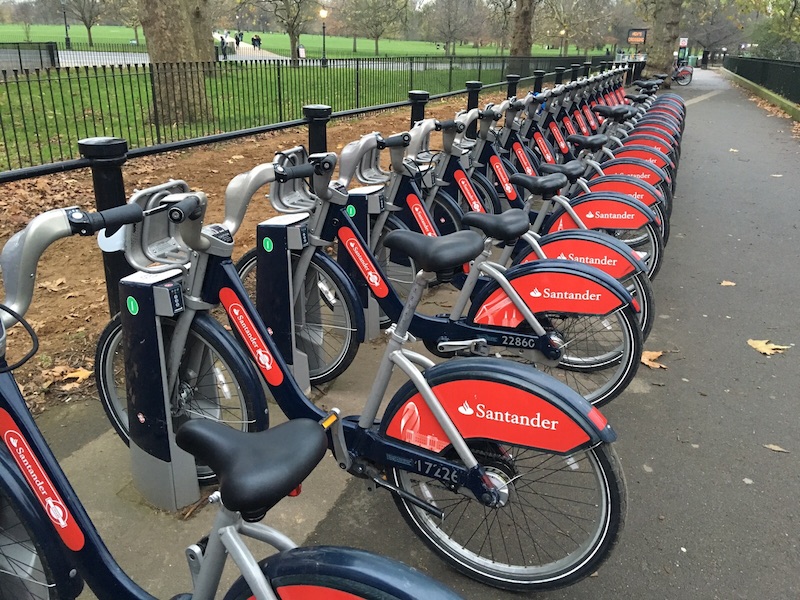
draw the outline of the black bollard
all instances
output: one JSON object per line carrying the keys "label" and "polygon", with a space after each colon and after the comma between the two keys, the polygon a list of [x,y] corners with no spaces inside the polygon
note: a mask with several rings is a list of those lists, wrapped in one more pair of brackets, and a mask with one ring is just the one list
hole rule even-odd
{"label": "black bollard", "polygon": [[581,64],[577,63],[573,63],[572,65],[571,63],[571,81],[576,81],[579,79],[580,75]]}
{"label": "black bollard", "polygon": [[326,105],[316,105],[307,105],[303,107],[303,112],[308,124],[308,135],[309,139],[308,150],[310,154],[327,152],[327,124],[330,120],[332,108]]}
{"label": "black bollard", "polygon": [[410,126],[413,127],[415,123],[424,119],[425,117],[425,108],[430,96],[429,92],[421,90],[413,90],[408,92],[408,96],[411,103],[411,117]]}
{"label": "black bollard", "polygon": [[[127,201],[121,167],[126,162],[128,146],[125,139],[111,137],[98,137],[79,140],[79,153],[90,162],[96,206],[98,211],[125,205]],[[109,310],[112,317],[118,313],[120,308],[119,289],[119,280],[135,271],[126,260],[123,251],[103,252],[104,269]]]}
{"label": "black bollard", "polygon": [[535,70],[533,74],[534,76],[534,83],[533,92],[538,93],[542,91],[543,79],[546,73],[542,70]]}
{"label": "black bollard", "polygon": [[520,79],[520,75],[516,74],[509,74],[506,76],[507,82],[507,98],[511,98],[516,96],[517,92],[518,83]]}
{"label": "black bollard", "polygon": [[[482,82],[478,81],[468,81],[464,84],[467,90],[467,111],[479,107],[479,93],[482,88]],[[465,132],[465,137],[475,138],[477,134],[477,121],[472,121]]]}
{"label": "black bollard", "polygon": [[585,77],[589,77],[590,71],[591,71],[592,63],[591,61],[587,61],[583,63],[583,69],[584,71],[583,76]]}
{"label": "black bollard", "polygon": [[555,75],[554,85],[559,85],[563,83],[563,79],[566,68],[562,66],[554,67]]}

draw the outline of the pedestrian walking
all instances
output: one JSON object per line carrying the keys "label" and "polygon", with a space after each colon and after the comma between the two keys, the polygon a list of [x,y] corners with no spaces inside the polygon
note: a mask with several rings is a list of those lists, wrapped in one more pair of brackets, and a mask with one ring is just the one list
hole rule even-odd
{"label": "pedestrian walking", "polygon": [[226,36],[227,35],[223,34],[220,39],[220,46],[222,58],[222,60],[227,60],[227,41]]}

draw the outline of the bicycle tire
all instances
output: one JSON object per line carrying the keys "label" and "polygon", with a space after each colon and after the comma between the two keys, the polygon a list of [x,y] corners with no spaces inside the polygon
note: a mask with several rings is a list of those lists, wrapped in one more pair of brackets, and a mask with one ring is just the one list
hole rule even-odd
{"label": "bicycle tire", "polygon": [[[356,549],[324,546],[318,547],[296,548],[259,561],[259,566],[279,599],[284,600],[297,600],[301,598],[313,598],[321,600],[428,600],[460,600],[459,596],[428,576],[397,561]],[[243,577],[239,577],[224,596],[224,600],[249,600],[254,597],[249,586]]]}
{"label": "bicycle tire", "polygon": [[0,600],[55,600],[58,596],[45,555],[32,535],[24,520],[1,486],[0,487]]}
{"label": "bicycle tire", "polygon": [[692,79],[692,74],[679,74],[675,79],[676,83],[681,86],[685,86],[690,84]]}
{"label": "bicycle tire", "polygon": [[461,218],[463,211],[456,213],[454,209],[459,207],[454,200],[439,189],[434,197],[429,207],[432,219],[438,230],[441,235],[446,235],[462,229]]}
{"label": "bicycle tire", "polygon": [[[499,214],[502,210],[498,192],[493,183],[482,172],[474,171],[469,177],[471,183],[476,192],[477,192],[485,211],[490,214]],[[459,198],[459,205],[465,213],[469,208],[467,203]]]}
{"label": "bicycle tire", "polygon": [[664,241],[659,229],[654,223],[648,223],[641,228],[634,230],[602,230],[628,245],[633,249],[646,255],[643,259],[647,267],[647,272],[648,278],[652,281],[657,275],[662,265],[664,257]]}
{"label": "bicycle tire", "polygon": [[[409,526],[436,553],[457,570],[485,584],[514,591],[536,591],[563,587],[590,575],[604,562],[618,541],[625,522],[626,504],[626,483],[619,460],[612,446],[605,444],[567,456],[491,441],[468,443],[490,477],[504,485],[509,493],[505,505],[495,509],[487,507],[466,492],[452,491],[435,479],[393,468],[390,479],[401,489],[437,506],[445,512],[444,519],[439,520],[424,510],[398,496],[394,500]],[[560,514],[558,506],[566,507]]]}
{"label": "bicycle tire", "polygon": [[[203,352],[201,363],[204,367],[203,372],[197,374],[194,385],[188,383],[184,377],[186,373],[182,366],[179,372],[181,404],[174,419],[193,418],[211,418],[244,431],[256,431],[257,415],[268,415],[267,401],[263,394],[248,392],[248,386],[239,386],[238,381],[261,381],[252,364],[242,359],[243,355],[233,340],[214,320],[195,319],[190,327],[187,348],[194,343],[204,344],[201,348],[190,347]],[[119,314],[105,328],[98,343],[95,360],[95,375],[98,394],[105,413],[117,433],[126,445],[130,445],[127,398],[122,347],[122,327]],[[211,484],[217,477],[206,465],[197,464],[198,481]],[[162,319],[162,331],[166,348],[174,325],[174,320]]]}
{"label": "bicycle tire", "polygon": [[[309,268],[303,281],[304,291],[300,298],[301,302],[295,308],[295,346],[308,357],[309,377],[311,385],[319,385],[340,376],[352,363],[360,346],[357,329],[354,323],[355,310],[360,310],[358,303],[339,283],[339,277],[317,253],[312,256]],[[236,264],[236,268],[251,299],[255,303],[257,251],[253,248],[243,255]],[[293,272],[300,253],[292,250],[292,268]]]}

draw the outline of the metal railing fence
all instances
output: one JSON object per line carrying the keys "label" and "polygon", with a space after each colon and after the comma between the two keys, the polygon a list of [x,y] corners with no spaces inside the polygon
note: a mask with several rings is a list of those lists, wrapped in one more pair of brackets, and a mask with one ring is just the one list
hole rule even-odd
{"label": "metal railing fence", "polygon": [[787,99],[800,104],[800,62],[782,61],[768,59],[725,56],[723,63],[724,67],[730,71]]}
{"label": "metal railing fence", "polygon": [[537,69],[548,71],[580,61],[581,57],[538,57],[510,58],[452,57],[442,58],[404,58],[304,60],[226,61],[199,63],[169,63],[0,70],[0,172],[78,158],[77,140],[88,137],[108,136],[125,138],[133,149],[246,130],[303,119],[302,106],[319,103],[330,105],[336,112],[351,111],[406,101],[410,89],[424,89],[434,96],[465,88],[465,81],[476,80],[489,84],[503,81],[507,73],[518,73],[525,77]]}

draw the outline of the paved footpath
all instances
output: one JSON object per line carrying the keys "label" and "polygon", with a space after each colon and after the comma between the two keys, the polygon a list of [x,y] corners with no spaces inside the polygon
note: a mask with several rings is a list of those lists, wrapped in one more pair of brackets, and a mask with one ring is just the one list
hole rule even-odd
{"label": "paved footpath", "polygon": [[[800,452],[797,391],[800,387],[800,335],[798,249],[800,210],[800,145],[791,136],[791,121],[770,116],[715,71],[697,71],[690,87],[677,89],[689,102],[670,241],[664,265],[654,285],[658,318],[646,349],[664,351],[665,371],[642,368],[629,390],[603,410],[619,434],[618,450],[626,472],[629,495],[628,521],[618,548],[597,574],[571,587],[538,596],[547,600],[590,598],[780,599],[800,597]],[[190,588],[182,550],[208,527],[211,511],[205,509],[186,523],[146,507],[129,481],[126,450],[104,424],[101,410],[76,406],[73,413],[43,420],[43,429],[58,442],[68,473],[115,556],[126,571],[160,599]],[[520,598],[470,581],[445,567],[406,527],[387,492],[367,493],[362,482],[345,476],[329,459],[316,470],[298,498],[286,500],[271,514],[272,521],[299,541],[362,547],[389,555],[425,570],[454,587],[468,599]],[[323,401],[356,411],[352,398],[363,398],[364,383],[357,379],[372,368],[380,348],[368,344],[359,351],[358,363],[334,384]],[[91,420],[101,431],[87,444],[76,444],[71,421]],[[747,346],[751,337],[791,346],[784,354],[766,357]],[[789,452],[770,451],[767,446],[773,443]]]}

